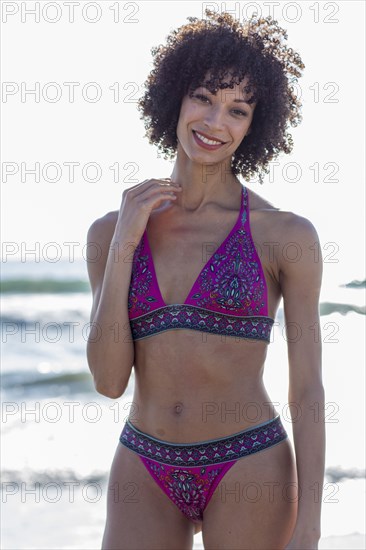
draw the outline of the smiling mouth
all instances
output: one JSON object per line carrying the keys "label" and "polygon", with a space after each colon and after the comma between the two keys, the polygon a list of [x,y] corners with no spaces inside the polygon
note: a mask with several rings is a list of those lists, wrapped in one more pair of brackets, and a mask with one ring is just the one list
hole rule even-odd
{"label": "smiling mouth", "polygon": [[202,134],[194,130],[192,130],[193,133],[195,138],[204,144],[211,147],[220,147],[220,146],[225,144],[226,143],[220,140],[208,138]]}

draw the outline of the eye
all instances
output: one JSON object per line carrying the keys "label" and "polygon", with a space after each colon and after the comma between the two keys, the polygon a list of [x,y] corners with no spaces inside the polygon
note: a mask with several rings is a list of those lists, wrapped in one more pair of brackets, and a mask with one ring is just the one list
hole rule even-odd
{"label": "eye", "polygon": [[233,112],[234,113],[240,116],[244,116],[244,117],[248,116],[246,112],[236,109],[234,109]]}
{"label": "eye", "polygon": [[196,93],[197,94],[192,94],[192,97],[196,98],[203,102],[209,101],[209,100],[206,96],[202,94]]}

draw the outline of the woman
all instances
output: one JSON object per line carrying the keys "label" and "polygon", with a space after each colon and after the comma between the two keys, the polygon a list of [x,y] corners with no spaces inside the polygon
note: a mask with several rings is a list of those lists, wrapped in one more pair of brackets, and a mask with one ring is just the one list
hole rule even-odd
{"label": "woman", "polygon": [[[189,18],[189,23],[172,32],[165,45],[154,49],[154,66],[139,104],[150,142],[156,144],[167,158],[176,156],[171,178],[149,179],[124,191],[120,209],[95,221],[88,231],[88,242],[101,247],[100,259],[87,261],[94,301],[90,318],[93,324],[87,347],[88,360],[97,392],[117,400],[125,392],[133,365],[135,369],[135,392],[129,418],[123,428],[110,472],[106,527],[102,549],[191,549],[194,533],[201,531],[205,548],[250,549],[316,549],[320,535],[320,507],[324,470],[324,423],[322,413],[316,418],[313,410],[324,411],[320,339],[314,339],[314,325],[319,326],[318,306],[322,266],[311,254],[318,237],[310,221],[290,212],[283,212],[239,182],[238,176],[263,178],[269,164],[280,152],[290,153],[293,144],[287,127],[300,122],[300,105],[290,86],[304,68],[300,56],[284,45],[285,33],[271,18],[253,19],[242,25],[226,13],[218,15],[206,10],[206,19]],[[289,388],[296,458],[279,416],[262,382],[264,363],[274,321],[281,297],[284,305],[289,362]],[[297,258],[288,251],[290,243],[296,244]]]}

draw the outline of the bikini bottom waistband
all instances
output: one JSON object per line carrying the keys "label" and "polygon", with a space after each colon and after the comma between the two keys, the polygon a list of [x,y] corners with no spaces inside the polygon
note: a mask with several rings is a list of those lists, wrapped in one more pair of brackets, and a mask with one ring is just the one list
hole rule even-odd
{"label": "bikini bottom waistband", "polygon": [[127,420],[125,424],[119,439],[120,443],[140,455],[154,460],[161,463],[177,466],[197,466],[222,463],[249,455],[265,449],[279,443],[288,437],[278,414],[275,418],[226,437],[198,442],[190,443],[172,443],[157,439],[139,430]]}

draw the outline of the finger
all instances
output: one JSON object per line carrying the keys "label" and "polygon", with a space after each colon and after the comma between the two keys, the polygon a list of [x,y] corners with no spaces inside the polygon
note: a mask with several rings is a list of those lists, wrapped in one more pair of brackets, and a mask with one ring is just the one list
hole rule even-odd
{"label": "finger", "polygon": [[133,190],[134,190],[140,187],[145,183],[150,180],[147,179],[135,185],[127,188],[125,189],[126,191]]}

